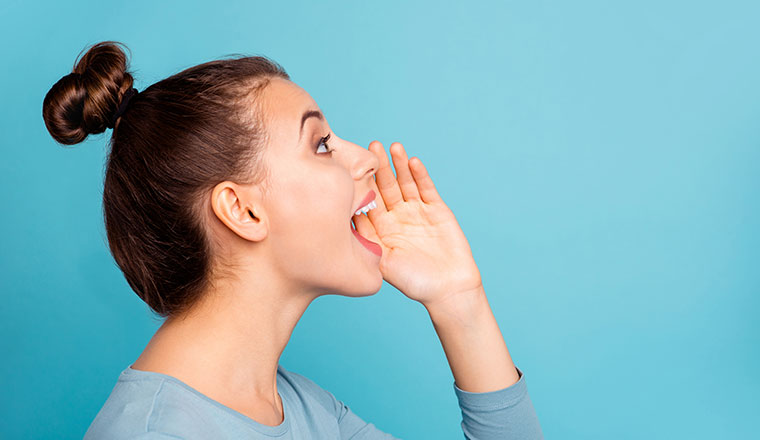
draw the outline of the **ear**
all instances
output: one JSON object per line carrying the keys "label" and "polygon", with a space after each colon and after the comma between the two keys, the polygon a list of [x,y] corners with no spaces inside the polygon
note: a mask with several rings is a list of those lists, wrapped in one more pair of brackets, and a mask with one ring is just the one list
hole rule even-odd
{"label": "ear", "polygon": [[261,241],[268,235],[268,227],[259,191],[257,187],[241,186],[227,180],[216,185],[211,194],[211,206],[217,218],[229,228],[242,238],[252,241]]}

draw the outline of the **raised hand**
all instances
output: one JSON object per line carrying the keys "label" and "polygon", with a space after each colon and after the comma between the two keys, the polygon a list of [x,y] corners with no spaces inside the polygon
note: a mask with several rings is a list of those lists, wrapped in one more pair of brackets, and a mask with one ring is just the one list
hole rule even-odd
{"label": "raised hand", "polygon": [[353,216],[358,233],[379,244],[383,251],[380,263],[380,269],[384,279],[408,297],[426,306],[446,302],[465,292],[473,292],[482,288],[481,278],[469,245],[453,213],[439,195],[425,167],[417,156],[409,160],[402,144],[395,142],[389,146],[396,173],[394,177],[389,160],[381,143],[373,140],[368,149],[378,156],[380,164],[375,176],[374,184],[376,192],[381,196],[376,199],[377,207],[364,215]]}

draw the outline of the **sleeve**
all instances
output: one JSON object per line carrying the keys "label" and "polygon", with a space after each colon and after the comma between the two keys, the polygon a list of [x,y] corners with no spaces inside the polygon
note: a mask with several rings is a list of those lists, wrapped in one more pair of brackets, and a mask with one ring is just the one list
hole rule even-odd
{"label": "sleeve", "polygon": [[520,379],[515,383],[503,389],[484,393],[475,393],[462,390],[454,382],[453,384],[462,414],[461,426],[466,440],[495,440],[516,439],[527,440],[544,439],[536,413],[528,393],[523,371],[516,367]]}

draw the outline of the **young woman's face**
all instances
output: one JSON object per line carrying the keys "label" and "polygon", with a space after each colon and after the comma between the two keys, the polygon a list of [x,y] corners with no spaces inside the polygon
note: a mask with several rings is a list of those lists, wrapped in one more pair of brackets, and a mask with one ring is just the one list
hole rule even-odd
{"label": "young woman's face", "polygon": [[[355,211],[364,205],[363,200],[373,190],[375,194],[373,200],[379,198],[373,177],[379,166],[379,159],[367,149],[341,138],[331,130],[329,124],[316,103],[308,93],[291,81],[275,78],[262,92],[263,115],[269,139],[265,148],[265,162],[270,174],[270,185],[264,204],[268,219],[268,239],[275,266],[281,276],[317,294],[335,294],[359,296],[377,293],[383,283],[379,268],[380,257],[372,252],[357,239],[351,229],[351,220]],[[321,139],[330,134],[326,143]]]}

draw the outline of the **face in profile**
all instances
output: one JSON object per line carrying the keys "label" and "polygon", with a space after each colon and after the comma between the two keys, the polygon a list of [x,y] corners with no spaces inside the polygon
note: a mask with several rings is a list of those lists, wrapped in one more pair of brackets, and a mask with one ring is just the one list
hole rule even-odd
{"label": "face in profile", "polygon": [[351,220],[355,211],[364,205],[365,197],[373,190],[376,198],[380,197],[373,177],[379,166],[378,157],[367,149],[341,138],[333,131],[316,103],[308,93],[291,81],[275,78],[260,94],[264,122],[269,138],[265,148],[265,166],[269,168],[270,185],[263,203],[267,218],[268,234],[268,250],[277,275],[316,294],[336,294],[352,296],[370,295],[377,292],[382,284],[382,275],[379,269],[380,257],[363,245],[352,231]]}

